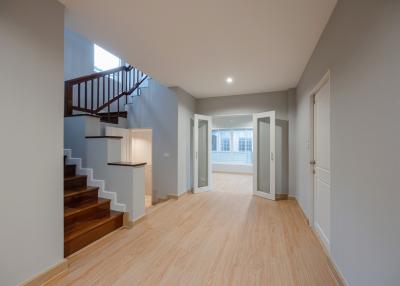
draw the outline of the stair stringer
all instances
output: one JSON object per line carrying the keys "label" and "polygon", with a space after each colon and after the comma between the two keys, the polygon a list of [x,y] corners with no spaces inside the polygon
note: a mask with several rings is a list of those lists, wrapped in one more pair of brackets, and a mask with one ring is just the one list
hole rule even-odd
{"label": "stair stringer", "polygon": [[82,168],[82,162],[81,158],[72,158],[72,149],[64,149],[64,154],[67,158],[67,164],[72,164],[76,165],[76,173],[79,175],[87,175],[87,182],[88,186],[92,186],[99,187],[99,197],[109,199],[111,200],[110,207],[113,211],[126,212],[127,208],[125,204],[118,203],[117,197],[117,193],[110,191],[105,190],[105,181],[103,180],[94,179],[93,173],[93,169],[89,168]]}

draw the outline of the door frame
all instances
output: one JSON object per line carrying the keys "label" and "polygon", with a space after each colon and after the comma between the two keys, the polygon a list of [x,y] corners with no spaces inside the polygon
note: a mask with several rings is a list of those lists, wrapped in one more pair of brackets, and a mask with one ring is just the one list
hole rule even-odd
{"label": "door frame", "polygon": [[[275,149],[275,118],[276,114],[275,111],[270,111],[266,112],[253,114],[253,194],[264,198],[272,200],[276,200],[275,179],[275,156],[276,158]],[[258,146],[258,128],[257,124],[259,118],[264,118],[269,116],[270,120],[270,156],[269,160],[270,164],[270,189],[271,193],[270,194],[258,191],[257,187],[258,171],[258,162],[257,158],[258,152],[257,148]]]}
{"label": "door frame", "polygon": [[[329,90],[331,95],[331,75],[329,69],[322,78],[312,90],[309,96],[309,108],[310,112],[309,121],[309,138],[307,144],[308,149],[309,153],[309,180],[311,188],[310,189],[310,205],[311,207],[309,219],[309,224],[316,232],[314,220],[315,216],[315,184],[314,165],[311,163],[315,161],[314,130],[314,107],[315,97],[319,90],[328,82],[330,86]],[[330,249],[326,249],[325,244],[321,240],[318,233],[317,237],[320,241],[323,248],[330,254]],[[332,160],[331,160],[330,165],[330,169],[332,173]],[[332,157],[332,146],[331,144],[330,153],[332,159]],[[330,133],[331,131],[331,124],[332,120],[330,120]],[[331,194],[332,192],[332,184],[331,186]],[[330,205],[331,203],[331,197],[330,199]]]}
{"label": "door frame", "polygon": [[[212,170],[211,159],[212,127],[212,118],[213,117],[199,114],[194,114],[194,118],[193,141],[194,145],[193,152],[193,193],[197,193],[202,192],[211,191],[212,187]],[[208,136],[208,146],[207,150],[208,158],[208,185],[204,187],[198,187],[198,136],[196,137],[196,131],[198,135],[198,121],[200,120],[204,120],[208,121],[208,126],[207,130]]]}

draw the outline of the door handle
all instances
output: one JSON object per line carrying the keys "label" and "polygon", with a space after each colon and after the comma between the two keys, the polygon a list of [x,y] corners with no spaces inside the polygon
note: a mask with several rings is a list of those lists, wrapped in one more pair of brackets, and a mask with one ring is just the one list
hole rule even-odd
{"label": "door handle", "polygon": [[271,161],[275,160],[274,159],[274,154],[275,153],[271,152]]}
{"label": "door handle", "polygon": [[316,163],[316,161],[315,160],[311,160],[310,163],[310,165],[315,165]]}

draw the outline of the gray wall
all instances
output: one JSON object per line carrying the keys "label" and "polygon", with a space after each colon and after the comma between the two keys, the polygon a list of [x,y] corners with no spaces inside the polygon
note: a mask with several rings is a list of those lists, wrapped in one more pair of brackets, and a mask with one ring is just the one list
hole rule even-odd
{"label": "gray wall", "polygon": [[63,40],[64,12],[63,7],[59,2],[51,0],[32,1],[12,0],[1,0],[0,5],[0,78],[2,105],[0,116],[0,129],[2,133],[0,143],[1,173],[1,185],[0,232],[0,285],[17,285],[63,260],[63,82]]}
{"label": "gray wall", "polygon": [[197,100],[196,113],[208,115],[235,115],[259,113],[261,112],[275,110],[276,112],[276,118],[284,120],[288,120],[288,91],[280,91],[282,92],[277,92],[254,94],[239,95],[223,97],[215,97],[200,99]]}
{"label": "gray wall", "polygon": [[[64,79],[67,80],[94,73],[94,42],[75,32],[65,27],[64,32]],[[94,107],[97,107],[97,81],[94,84]],[[78,89],[76,85],[73,90],[74,94],[74,104],[77,104],[77,97]],[[120,100],[120,111],[125,111],[125,98]],[[111,105],[110,110],[111,112],[119,110],[118,109],[117,101]],[[81,101],[82,107],[84,102],[84,96],[83,96],[85,89],[82,83],[81,90]],[[111,90],[115,85],[115,89],[119,83],[116,79],[113,86],[112,79],[110,84]],[[91,95],[91,84],[89,83],[87,87],[87,94]],[[87,106],[91,107],[91,96],[88,96],[87,101]],[[101,89],[99,106],[103,103],[102,98],[102,87]],[[108,91],[108,82],[106,79],[105,86],[105,90]],[[107,112],[106,108],[101,112]],[[117,95],[116,90],[114,95]],[[109,95],[106,92],[106,97]],[[100,81],[101,85],[102,81]]]}
{"label": "gray wall", "polygon": [[193,172],[193,144],[192,146],[193,138],[193,121],[196,101],[192,96],[180,88],[171,88],[175,93],[177,97],[178,103],[178,163],[178,194],[184,193],[192,188]]}
{"label": "gray wall", "polygon": [[65,27],[64,34],[64,77],[66,80],[93,73],[94,65],[94,50],[93,45],[95,44],[79,34],[72,31]]}
{"label": "gray wall", "polygon": [[[147,88],[142,88],[142,96],[133,98],[133,103],[127,107],[130,112],[128,120],[131,128],[153,128],[153,153],[154,157],[153,172],[153,185],[156,197],[164,197],[169,194],[180,194],[191,188],[192,168],[191,158],[192,154],[191,146],[192,130],[191,125],[195,107],[195,99],[183,90],[179,88],[168,88],[151,79]],[[65,42],[64,46],[65,68],[65,80],[93,73],[93,42],[78,34],[66,28],[64,32]],[[125,100],[121,100],[120,110],[125,110]],[[116,103],[112,106],[111,111],[117,111]],[[73,153],[79,152],[78,148],[73,148]],[[64,142],[68,143],[70,141],[67,137]],[[90,97],[87,103],[90,107]],[[90,94],[90,85],[88,89]]]}
{"label": "gray wall", "polygon": [[249,115],[223,116],[213,116],[212,119],[212,128],[216,128],[214,129],[221,128],[221,129],[228,128],[252,128],[253,126],[253,119],[252,115],[248,114]]}
{"label": "gray wall", "polygon": [[310,199],[309,164],[309,150],[305,147],[309,134],[309,93],[329,69],[331,73],[331,204],[331,253],[334,261],[350,285],[400,285],[400,248],[398,244],[400,240],[400,196],[398,178],[400,163],[400,154],[397,150],[400,143],[399,123],[400,119],[400,100],[399,91],[400,69],[400,39],[399,35],[400,19],[400,1],[384,1],[362,0],[344,1],[340,0],[322,36],[302,77],[297,90],[297,165],[296,182],[298,198],[304,210],[308,216],[311,210]]}
{"label": "gray wall", "polygon": [[153,130],[153,187],[155,198],[163,198],[170,194],[177,194],[177,184],[178,174],[177,169],[178,147],[178,100],[174,91],[162,85],[154,80],[149,80],[149,88],[143,88],[141,96],[133,98],[133,104],[127,104],[129,128],[149,128]]}
{"label": "gray wall", "polygon": [[277,159],[282,159],[281,164],[277,163],[277,168],[280,168],[281,172],[277,171],[277,175],[281,176],[282,180],[278,180],[277,189],[279,193],[288,193],[292,196],[295,196],[294,180],[295,176],[294,169],[294,161],[289,161],[289,156],[294,156],[295,146],[294,128],[295,128],[294,120],[295,102],[295,94],[294,90],[266,93],[239,95],[224,97],[219,97],[199,99],[196,102],[196,113],[213,116],[228,115],[248,115],[262,112],[275,110],[277,122],[277,140],[282,140],[282,144],[277,144],[277,147],[283,146],[282,150],[277,148]]}

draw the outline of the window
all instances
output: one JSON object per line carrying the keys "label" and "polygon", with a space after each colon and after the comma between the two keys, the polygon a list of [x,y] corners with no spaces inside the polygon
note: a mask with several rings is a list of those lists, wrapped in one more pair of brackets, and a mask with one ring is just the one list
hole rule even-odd
{"label": "window", "polygon": [[222,138],[221,140],[221,144],[220,148],[222,152],[226,152],[230,151],[230,139],[228,138]]}
{"label": "window", "polygon": [[217,135],[215,131],[211,132],[213,133],[212,136],[212,151],[217,151]]}
{"label": "window", "polygon": [[219,141],[218,146],[219,144],[219,151],[224,152],[229,152],[231,149],[231,134],[230,130],[218,130],[219,137]]}
{"label": "window", "polygon": [[241,152],[252,151],[252,139],[250,138],[239,138],[239,151]]}
{"label": "window", "polygon": [[253,130],[252,128],[234,128],[230,129],[214,129],[212,132],[212,163],[233,164],[252,164],[252,152]]}
{"label": "window", "polygon": [[97,72],[103,71],[111,69],[116,68],[122,65],[121,60],[121,59],[109,52],[99,46],[95,44],[94,45],[94,71]]}

